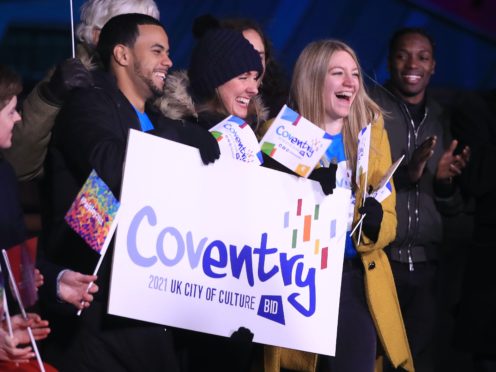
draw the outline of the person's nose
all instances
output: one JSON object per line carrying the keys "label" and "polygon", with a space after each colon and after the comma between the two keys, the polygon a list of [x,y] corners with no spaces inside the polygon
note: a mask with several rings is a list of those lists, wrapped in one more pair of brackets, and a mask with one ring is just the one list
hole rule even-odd
{"label": "person's nose", "polygon": [[15,124],[21,120],[22,119],[21,116],[17,110],[16,109],[14,116],[14,124]]}
{"label": "person's nose", "polygon": [[167,67],[168,69],[172,67],[173,63],[169,55],[165,54],[164,57],[161,62],[162,65]]}
{"label": "person's nose", "polygon": [[249,79],[246,89],[247,93],[248,93],[252,96],[254,96],[258,94],[258,90],[260,82],[258,79]]}
{"label": "person's nose", "polygon": [[345,73],[343,81],[343,85],[349,87],[353,86],[353,78],[352,74],[348,73]]}
{"label": "person's nose", "polygon": [[415,68],[417,65],[417,61],[415,57],[413,56],[408,56],[405,63],[406,67],[411,68]]}

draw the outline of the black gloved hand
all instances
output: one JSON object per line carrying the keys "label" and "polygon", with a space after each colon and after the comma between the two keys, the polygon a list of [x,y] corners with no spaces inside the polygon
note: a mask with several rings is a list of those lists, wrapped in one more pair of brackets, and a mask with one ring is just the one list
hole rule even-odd
{"label": "black gloved hand", "polygon": [[199,126],[195,125],[191,125],[189,128],[190,130],[188,134],[187,144],[188,144],[199,149],[201,158],[205,165],[212,163],[220,157],[220,149],[217,141],[210,132]]}
{"label": "black gloved hand", "polygon": [[313,170],[313,171],[308,178],[319,182],[325,195],[333,194],[333,190],[336,186],[336,175],[337,165],[332,163],[327,167],[321,167]]}
{"label": "black gloved hand", "polygon": [[244,342],[250,343],[252,342],[254,335],[249,329],[244,327],[240,327],[238,330],[233,333],[230,337],[233,342],[240,343],[246,343]]}
{"label": "black gloved hand", "polygon": [[219,370],[228,370],[246,372],[249,370],[250,362],[252,360],[253,342],[252,342],[254,335],[250,330],[244,327],[241,327],[231,335],[229,341],[227,342],[226,355],[226,364],[228,369],[219,368]]}
{"label": "black gloved hand", "polygon": [[380,230],[381,223],[383,218],[383,211],[382,206],[375,198],[371,197],[367,197],[363,206],[359,208],[359,213],[363,215],[366,214],[366,215],[362,223],[362,230],[371,240],[375,242],[377,241]]}
{"label": "black gloved hand", "polygon": [[63,103],[69,92],[75,88],[81,87],[90,87],[93,83],[92,78],[90,73],[78,58],[71,58],[60,63],[56,68],[50,80],[41,86],[41,92],[45,99],[52,103],[59,105]]}

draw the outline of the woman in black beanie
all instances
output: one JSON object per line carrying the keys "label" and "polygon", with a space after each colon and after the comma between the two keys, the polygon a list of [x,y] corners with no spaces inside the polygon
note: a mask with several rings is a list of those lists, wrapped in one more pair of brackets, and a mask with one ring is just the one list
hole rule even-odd
{"label": "woman in black beanie", "polygon": [[229,115],[236,115],[245,120],[254,130],[267,119],[267,112],[258,94],[258,90],[263,69],[261,57],[253,47],[243,36],[241,32],[230,29],[222,28],[215,22],[200,26],[196,21],[193,30],[198,40],[193,50],[188,71],[180,71],[173,73],[168,76],[164,95],[158,103],[161,110],[167,117],[195,122],[208,130]]}
{"label": "woman in black beanie", "polygon": [[264,65],[264,72],[259,90],[259,94],[269,111],[269,118],[275,118],[285,103],[287,103],[289,92],[289,81],[282,66],[278,62],[275,58],[275,54],[270,41],[260,25],[255,20],[248,18],[229,18],[220,20],[222,27],[233,29],[242,32],[243,36],[251,43],[259,53],[263,59]]}
{"label": "woman in black beanie", "polygon": [[[255,130],[266,118],[267,114],[258,94],[258,89],[263,71],[262,61],[259,54],[241,32],[219,27],[218,22],[205,24],[204,19],[199,19],[193,27],[193,31],[198,40],[193,50],[188,71],[179,71],[168,75],[164,96],[156,103],[164,115],[170,118],[199,123],[206,131],[230,115],[235,115],[243,119]],[[253,334],[245,328],[241,328],[229,338],[188,331],[177,331],[177,343],[183,370],[188,372],[205,371],[248,371],[252,362]]]}

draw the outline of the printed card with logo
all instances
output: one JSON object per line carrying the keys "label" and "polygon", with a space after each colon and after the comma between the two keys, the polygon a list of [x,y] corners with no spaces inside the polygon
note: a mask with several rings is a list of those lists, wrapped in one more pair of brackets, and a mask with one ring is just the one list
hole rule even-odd
{"label": "printed card with logo", "polygon": [[255,134],[249,125],[242,119],[232,114],[209,130],[217,140],[221,151],[221,156],[230,156],[234,159],[253,164],[260,165],[263,163],[262,155],[258,141]]}
{"label": "printed card with logo", "polygon": [[285,105],[283,107],[262,139],[260,143],[263,152],[302,177],[306,177],[310,174],[324,154],[326,150],[332,142],[331,138],[326,132],[303,117]]}

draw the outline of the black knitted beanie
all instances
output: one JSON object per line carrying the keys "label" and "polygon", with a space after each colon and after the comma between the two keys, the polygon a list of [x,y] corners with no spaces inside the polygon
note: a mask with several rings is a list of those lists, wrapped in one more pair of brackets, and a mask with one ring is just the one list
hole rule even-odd
{"label": "black knitted beanie", "polygon": [[261,74],[263,69],[260,55],[254,48],[249,41],[245,39],[239,31],[221,28],[215,28],[209,30],[198,40],[197,44],[193,50],[188,71],[192,92],[195,97],[201,99],[206,99],[210,97],[214,94],[216,88],[235,77],[250,71],[256,71]]}

